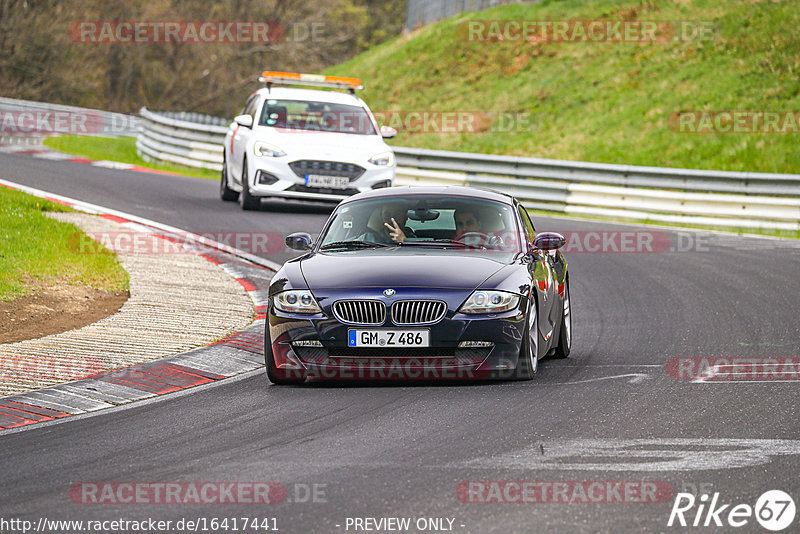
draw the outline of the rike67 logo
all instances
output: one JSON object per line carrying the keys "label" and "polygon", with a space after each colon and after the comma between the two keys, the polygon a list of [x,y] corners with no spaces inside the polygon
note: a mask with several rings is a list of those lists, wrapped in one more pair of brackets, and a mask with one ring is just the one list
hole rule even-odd
{"label": "rike67 logo", "polygon": [[796,513],[795,503],[790,495],[780,490],[768,490],[757,499],[755,506],[743,503],[734,505],[720,502],[720,495],[717,491],[710,498],[708,494],[702,494],[698,499],[692,493],[677,493],[667,524],[670,527],[676,526],[687,527],[731,527],[736,528],[751,524],[753,517],[764,528],[772,532],[782,531],[793,524]]}

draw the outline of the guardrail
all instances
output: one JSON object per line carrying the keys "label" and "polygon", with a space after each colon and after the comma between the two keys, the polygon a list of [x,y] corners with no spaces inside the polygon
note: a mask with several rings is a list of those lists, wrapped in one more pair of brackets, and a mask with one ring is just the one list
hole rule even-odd
{"label": "guardrail", "polygon": [[533,2],[539,0],[407,0],[406,7],[405,28],[409,30],[451,17],[466,11],[481,11],[495,6],[512,3]]}
{"label": "guardrail", "polygon": [[136,143],[137,151],[142,158],[148,161],[164,161],[194,167],[221,170],[223,159],[223,145],[228,122],[224,119],[198,113],[172,112],[154,112],[143,108],[139,111],[142,119]]}
{"label": "guardrail", "polygon": [[674,224],[709,225],[722,227],[800,230],[800,175],[717,171],[592,163],[393,147],[398,160],[398,183],[450,183],[492,188],[507,192],[523,200],[529,208],[580,215],[647,220]]}
{"label": "guardrail", "polygon": [[[568,214],[646,220],[657,222],[741,228],[800,230],[800,175],[715,171],[592,163],[393,147],[398,160],[396,185],[461,184],[502,190],[521,199],[528,208]],[[136,145],[142,157],[217,170],[221,169],[226,120],[199,114],[162,113],[141,109],[142,122]]]}
{"label": "guardrail", "polygon": [[93,109],[7,98],[0,98],[0,111],[3,115],[0,132],[3,136],[16,137],[44,137],[57,134],[71,134],[115,137],[136,135],[139,127],[139,118],[135,116]]}

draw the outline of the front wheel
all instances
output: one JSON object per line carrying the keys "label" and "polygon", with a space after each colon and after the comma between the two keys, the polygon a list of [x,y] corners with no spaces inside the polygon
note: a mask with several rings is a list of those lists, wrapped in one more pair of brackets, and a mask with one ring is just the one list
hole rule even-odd
{"label": "front wheel", "polygon": [[221,200],[226,201],[234,201],[238,199],[239,193],[229,188],[228,183],[228,179],[227,164],[224,159],[220,180],[220,196]]}
{"label": "front wheel", "polygon": [[242,178],[242,190],[239,196],[239,204],[243,210],[255,210],[259,208],[260,204],[260,198],[252,196],[249,190],[247,163],[246,159],[243,161]]}
{"label": "front wheel", "polygon": [[571,301],[570,303],[569,283],[568,278],[565,282],[563,305],[562,319],[560,327],[559,342],[554,352],[553,357],[559,359],[567,358],[571,352],[572,334]]}
{"label": "front wheel", "polygon": [[519,380],[529,380],[533,379],[538,369],[538,315],[535,301],[531,298],[531,303],[529,309],[522,340],[520,353],[516,371],[516,378]]}

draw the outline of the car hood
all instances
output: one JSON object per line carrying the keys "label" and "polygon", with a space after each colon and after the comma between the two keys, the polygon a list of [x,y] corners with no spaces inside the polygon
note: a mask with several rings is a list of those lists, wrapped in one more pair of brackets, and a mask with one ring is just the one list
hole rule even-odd
{"label": "car hood", "polygon": [[382,152],[391,150],[379,135],[362,135],[327,132],[306,132],[290,130],[281,133],[273,128],[267,127],[259,127],[257,139],[277,146],[286,152],[289,161],[294,161],[300,159],[312,159],[340,161],[345,161],[364,165],[368,159]]}
{"label": "car hood", "polygon": [[300,266],[309,289],[332,289],[377,287],[382,289],[404,287],[474,289],[506,265],[494,259],[459,253],[417,253],[400,249],[385,250],[325,253],[312,254],[301,261]]}

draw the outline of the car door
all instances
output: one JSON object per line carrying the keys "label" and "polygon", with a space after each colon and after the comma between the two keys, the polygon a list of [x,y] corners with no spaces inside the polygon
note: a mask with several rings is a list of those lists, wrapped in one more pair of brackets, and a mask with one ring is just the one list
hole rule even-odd
{"label": "car door", "polygon": [[537,293],[538,309],[538,324],[540,335],[546,347],[551,340],[556,323],[559,319],[558,312],[559,308],[555,304],[557,293],[554,265],[552,256],[546,251],[540,251],[533,246],[535,235],[535,229],[526,209],[519,203],[517,207],[523,230],[525,243],[530,259],[528,267],[533,283],[533,291]]}
{"label": "car door", "polygon": [[[230,162],[229,167],[230,176],[229,180],[241,185],[242,166],[245,155],[246,148],[252,132],[252,129],[238,124],[234,124],[231,138],[229,143],[227,156]],[[256,123],[256,117],[255,112],[259,99],[259,95],[253,94],[247,101],[242,111],[242,114],[253,116],[254,126]]]}

